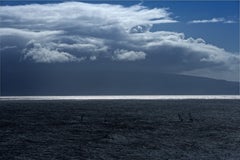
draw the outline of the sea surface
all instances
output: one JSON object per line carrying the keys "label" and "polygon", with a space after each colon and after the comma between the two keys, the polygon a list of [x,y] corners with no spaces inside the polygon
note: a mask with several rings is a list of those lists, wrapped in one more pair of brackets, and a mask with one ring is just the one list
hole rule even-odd
{"label": "sea surface", "polygon": [[211,159],[226,160],[240,160],[240,100],[239,96],[152,96],[147,95],[143,96],[64,96],[0,97],[0,160],[9,160],[13,159],[20,160],[34,159],[43,160],[49,159],[56,160],[60,159],[99,160],[144,160],[148,159],[155,160],[163,159],[174,160],[207,160]]}

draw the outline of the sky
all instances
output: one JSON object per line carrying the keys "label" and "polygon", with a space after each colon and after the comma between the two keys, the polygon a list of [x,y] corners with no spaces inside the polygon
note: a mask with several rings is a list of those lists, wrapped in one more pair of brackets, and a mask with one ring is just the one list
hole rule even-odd
{"label": "sky", "polygon": [[[151,83],[151,79],[157,85],[153,77],[160,74],[174,75],[169,80],[174,83],[184,79],[175,76],[198,77],[219,80],[239,82],[239,1],[90,1],[19,1],[1,1],[0,17],[1,57],[1,88],[5,94],[12,92],[20,94],[25,91],[19,86],[27,86],[33,89],[25,93],[34,94],[39,94],[41,89],[46,91],[50,87],[56,85],[54,93],[65,93],[66,88],[77,88],[85,77],[84,86],[90,86],[94,90],[93,83],[98,84],[98,79],[107,83],[118,86],[121,78],[114,80],[119,82],[113,83],[113,76],[127,77],[131,74],[138,74],[142,80],[146,72],[149,79],[146,83]],[[68,94],[78,94],[78,92],[70,89]],[[133,75],[132,81],[139,81]],[[148,84],[142,83],[146,86],[144,91],[148,88]],[[184,91],[184,87],[178,93]],[[195,86],[198,81],[194,80]],[[89,87],[85,87],[86,92]],[[61,89],[62,85],[66,86]]]}

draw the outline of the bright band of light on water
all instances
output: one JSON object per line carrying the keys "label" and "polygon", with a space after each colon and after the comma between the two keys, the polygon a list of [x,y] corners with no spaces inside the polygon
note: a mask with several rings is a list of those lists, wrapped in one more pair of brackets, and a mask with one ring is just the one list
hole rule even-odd
{"label": "bright band of light on water", "polygon": [[194,99],[240,99],[240,95],[169,95],[171,96],[167,95],[107,95],[105,96],[4,96],[0,97],[0,100],[175,100]]}

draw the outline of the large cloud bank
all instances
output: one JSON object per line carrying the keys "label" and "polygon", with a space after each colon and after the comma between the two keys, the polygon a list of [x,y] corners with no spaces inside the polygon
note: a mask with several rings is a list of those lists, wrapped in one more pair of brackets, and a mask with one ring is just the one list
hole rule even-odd
{"label": "large cloud bank", "polygon": [[42,5],[36,4],[16,6],[2,6],[0,11],[1,25],[0,34],[4,45],[8,48],[7,44],[14,44],[19,49],[23,59],[41,63],[55,63],[70,62],[95,61],[99,59],[106,59],[117,63],[119,61],[129,61],[133,63],[136,61],[142,61],[153,58],[159,63],[160,68],[162,63],[165,67],[172,68],[173,71],[180,73],[186,73],[190,72],[194,74],[194,71],[212,68],[212,72],[217,69],[235,72],[239,62],[239,57],[235,54],[226,51],[222,48],[207,43],[202,39],[186,38],[183,33],[160,31],[151,31],[151,25],[165,23],[177,23],[177,21],[171,18],[171,14],[168,9],[162,8],[156,8],[152,9],[139,5],[125,7],[120,5],[102,4],[92,4],[77,2],[66,2],[68,3],[50,4],[46,4]]}

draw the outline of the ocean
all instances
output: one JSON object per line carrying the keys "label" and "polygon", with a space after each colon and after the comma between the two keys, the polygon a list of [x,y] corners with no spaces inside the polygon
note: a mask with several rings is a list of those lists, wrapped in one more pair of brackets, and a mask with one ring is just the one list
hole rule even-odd
{"label": "ocean", "polygon": [[239,96],[35,96],[0,97],[0,159],[5,160],[16,159],[20,160],[33,159],[37,159],[41,160],[50,159],[59,160],[57,159],[100,160],[116,160],[120,159],[127,160],[144,160],[148,159],[155,160],[163,159],[176,160],[203,160],[216,159],[223,160],[230,159],[235,160],[240,159],[240,100]]}

